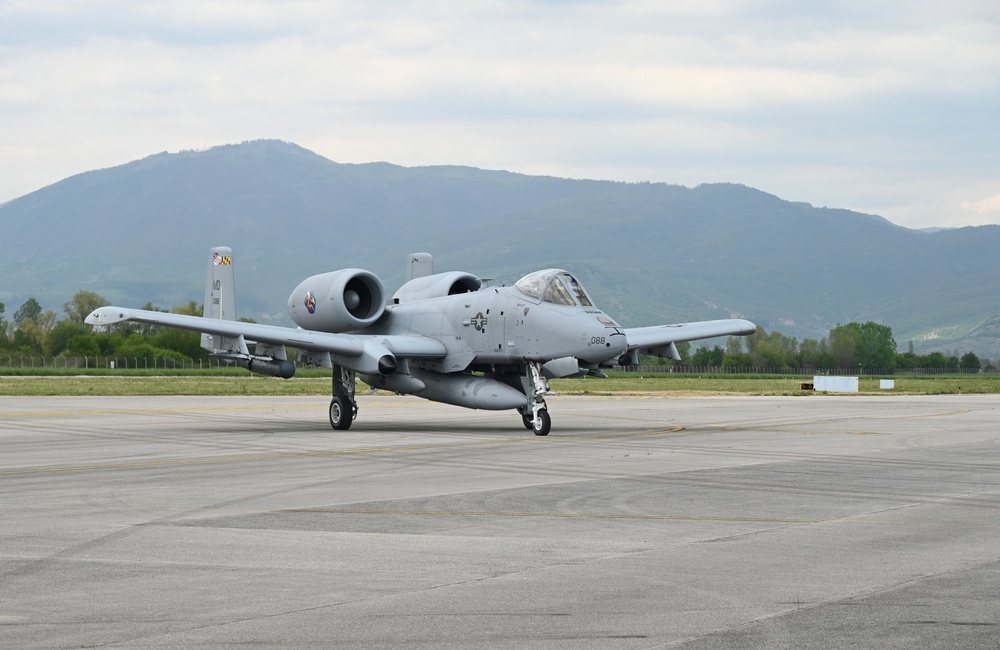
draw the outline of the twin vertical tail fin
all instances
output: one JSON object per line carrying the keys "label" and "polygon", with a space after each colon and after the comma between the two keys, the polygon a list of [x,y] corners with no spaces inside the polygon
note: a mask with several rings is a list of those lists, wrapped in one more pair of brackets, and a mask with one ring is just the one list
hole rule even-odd
{"label": "twin vertical tail fin", "polygon": [[[232,250],[228,247],[221,246],[210,249],[209,254],[204,303],[204,317],[222,320],[236,320],[236,305],[234,272]],[[213,340],[213,336],[208,334],[202,334],[200,346],[212,352],[228,347],[221,342]]]}
{"label": "twin vertical tail fin", "polygon": [[[257,341],[254,346],[254,354],[250,353],[247,342],[242,334],[234,337],[206,334],[202,334],[201,346],[217,357],[256,373],[288,379],[295,374],[295,364],[287,360],[285,345],[271,345]],[[232,321],[237,320],[233,258],[231,248],[221,246],[210,249],[206,282],[204,309],[204,318]]]}
{"label": "twin vertical tail fin", "polygon": [[428,253],[412,253],[408,257],[405,273],[405,282],[418,278],[429,276],[434,274],[432,256]]}

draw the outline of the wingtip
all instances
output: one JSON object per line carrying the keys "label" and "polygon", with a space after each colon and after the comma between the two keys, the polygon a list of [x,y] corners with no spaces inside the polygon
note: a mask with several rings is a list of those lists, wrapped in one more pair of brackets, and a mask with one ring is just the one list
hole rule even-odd
{"label": "wingtip", "polygon": [[95,310],[85,318],[84,323],[93,326],[100,326],[112,324],[120,322],[127,319],[123,309],[117,307],[109,306],[99,308]]}

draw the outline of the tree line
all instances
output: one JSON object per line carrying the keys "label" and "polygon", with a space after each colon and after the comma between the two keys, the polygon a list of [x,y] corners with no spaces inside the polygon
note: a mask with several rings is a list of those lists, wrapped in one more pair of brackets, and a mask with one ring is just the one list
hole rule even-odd
{"label": "tree line", "polygon": [[982,360],[971,351],[961,356],[934,352],[924,355],[914,354],[912,340],[908,345],[907,352],[900,353],[890,327],[869,321],[864,323],[852,322],[834,327],[827,336],[819,340],[807,339],[800,341],[775,330],[768,332],[759,326],[754,334],[744,338],[730,337],[725,346],[701,347],[688,357],[687,363],[696,366],[732,368],[764,368],[774,370],[789,369],[860,371],[891,373],[897,370],[926,368],[962,371],[996,370],[990,360]]}
{"label": "tree line", "polygon": [[[208,360],[210,354],[200,346],[200,337],[198,333],[134,323],[123,323],[100,333],[82,322],[94,309],[110,304],[108,300],[93,292],[79,291],[63,307],[64,318],[59,319],[53,310],[43,310],[35,298],[29,298],[12,316],[10,320],[5,319],[6,305],[0,301],[0,356],[42,357],[51,359],[97,357],[176,361]],[[204,309],[192,300],[189,304],[166,310],[147,303],[143,309],[201,316]]]}
{"label": "tree line", "polygon": [[[961,371],[996,370],[994,364],[970,352],[960,356],[934,352],[924,355],[915,355],[911,341],[906,352],[900,353],[890,327],[872,322],[861,323],[852,322],[834,327],[825,338],[799,340],[775,330],[769,332],[760,327],[749,337],[730,337],[723,346],[692,348],[690,343],[677,344],[683,365],[723,368],[757,368],[773,370],[797,369],[890,372],[900,369],[929,368]],[[127,322],[99,332],[84,324],[84,318],[94,310],[110,303],[95,292],[79,291],[63,307],[63,319],[51,310],[45,310],[31,297],[6,320],[4,303],[0,301],[0,356],[43,357],[50,359],[96,357],[140,359],[148,361],[165,360],[178,362],[208,361],[208,352],[200,347],[199,333]],[[147,303],[143,309],[201,316],[204,307],[192,302],[166,310]],[[663,364],[658,359],[651,364]]]}

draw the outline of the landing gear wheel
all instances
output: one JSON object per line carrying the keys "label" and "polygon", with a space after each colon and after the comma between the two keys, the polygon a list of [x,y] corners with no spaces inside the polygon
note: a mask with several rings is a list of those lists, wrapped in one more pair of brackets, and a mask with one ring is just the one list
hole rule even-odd
{"label": "landing gear wheel", "polygon": [[530,413],[520,415],[523,423],[526,429],[531,430],[533,429],[533,419]]}
{"label": "landing gear wheel", "polygon": [[526,419],[526,425],[533,431],[536,436],[546,436],[549,434],[551,426],[551,421],[546,409],[541,409],[538,413],[539,426],[536,427],[534,422],[529,415],[522,416]]}
{"label": "landing gear wheel", "polygon": [[331,425],[335,430],[346,430],[350,428],[353,418],[353,410],[341,396],[334,396],[330,404],[329,411],[329,417]]}

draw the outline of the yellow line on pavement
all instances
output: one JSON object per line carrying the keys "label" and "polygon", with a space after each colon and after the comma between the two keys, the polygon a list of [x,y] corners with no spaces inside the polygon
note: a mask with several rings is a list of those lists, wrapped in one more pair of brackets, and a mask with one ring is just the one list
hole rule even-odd
{"label": "yellow line on pavement", "polygon": [[62,417],[73,416],[102,415],[129,415],[186,412],[226,411],[305,408],[326,408],[325,404],[262,405],[257,404],[245,405],[193,407],[188,406],[164,408],[141,408],[65,410],[55,411],[33,411],[0,413],[0,418]]}
{"label": "yellow line on pavement", "polygon": [[586,513],[537,513],[486,511],[421,511],[354,509],[334,509],[317,508],[313,509],[289,509],[282,512],[297,513],[345,514],[382,515],[423,516],[501,517],[526,518],[565,518],[588,519],[637,520],[664,520],[769,523],[822,523],[830,520],[744,517],[721,517],[666,515],[637,515]]}
{"label": "yellow line on pavement", "polygon": [[[543,438],[518,438],[512,439],[419,444],[305,452],[293,452],[265,454],[249,454],[245,456],[230,456],[122,463],[115,463],[54,467],[34,468],[0,471],[0,476],[22,475],[82,471],[179,466],[216,463],[249,462],[301,458],[312,458],[407,451],[412,451],[514,444],[539,444],[547,441]],[[584,436],[568,438],[552,438],[548,443],[579,441],[619,437],[647,436],[673,433],[682,429],[678,427],[674,429],[656,431],[613,434],[598,436]]]}
{"label": "yellow line on pavement", "polygon": [[115,463],[73,466],[0,471],[0,476],[11,475],[80,471],[107,469],[145,468],[163,466],[177,466],[195,464],[262,461],[295,458],[305,458],[415,450],[512,443],[519,442],[534,442],[531,440],[507,440],[503,441],[490,441],[459,443],[443,443],[423,445],[395,446],[307,452],[296,452],[203,458],[137,462],[131,463]]}
{"label": "yellow line on pavement", "polygon": [[970,409],[963,409],[961,410],[939,413],[925,414],[921,415],[903,416],[899,416],[898,420],[899,419],[914,419],[934,417],[940,417],[954,415],[958,415],[970,412]]}
{"label": "yellow line on pavement", "polygon": [[[427,511],[321,508],[298,508],[283,510],[279,512],[295,513],[416,516],[494,517],[509,518],[563,518],[567,519],[681,521],[766,523],[783,524],[838,524],[882,526],[929,526],[938,527],[941,522],[929,520],[903,520],[867,519],[869,513],[861,513],[845,518],[823,519],[795,518],[741,517],[675,515],[610,514],[594,513],[544,513],[485,511]],[[998,524],[975,524],[979,528],[999,528]]]}

